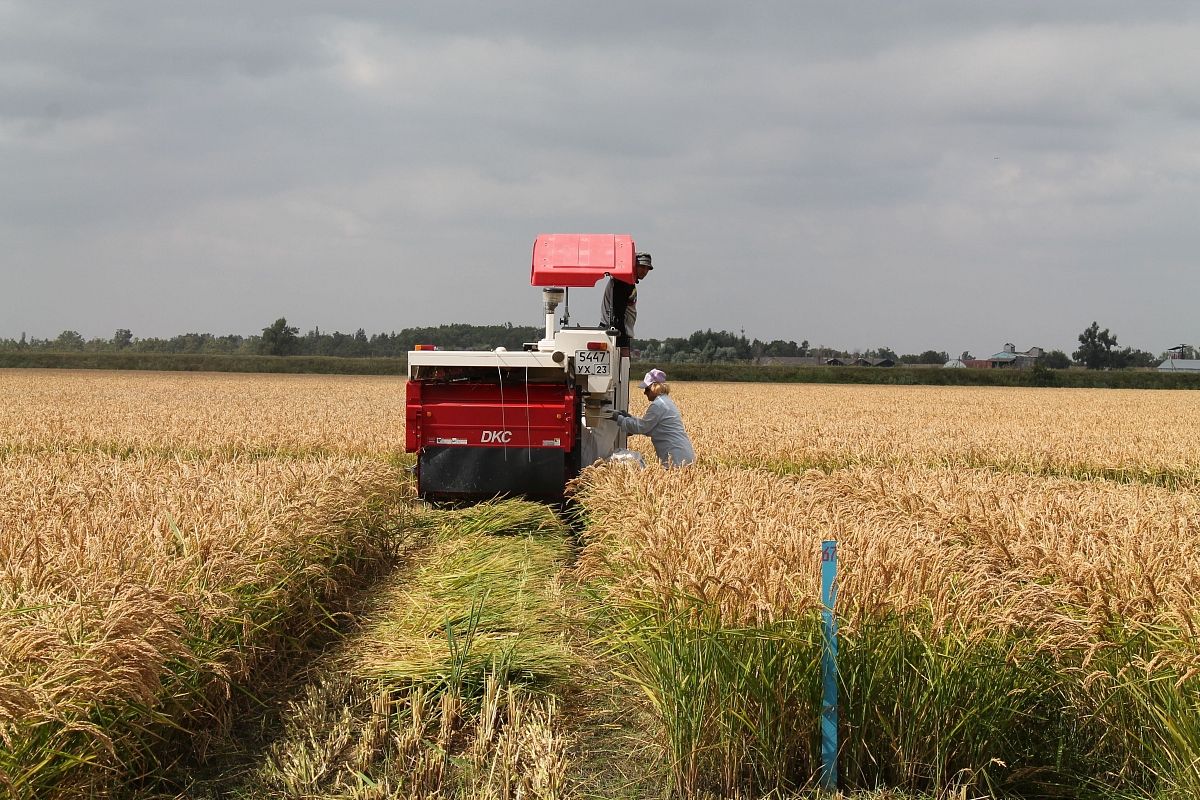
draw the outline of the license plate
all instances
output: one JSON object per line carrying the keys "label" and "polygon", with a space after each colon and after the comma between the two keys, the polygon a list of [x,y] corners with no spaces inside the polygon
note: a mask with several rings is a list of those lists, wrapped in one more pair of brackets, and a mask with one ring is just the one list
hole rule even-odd
{"label": "license plate", "polygon": [[605,350],[577,350],[575,356],[575,371],[577,375],[609,375],[611,362],[609,352]]}

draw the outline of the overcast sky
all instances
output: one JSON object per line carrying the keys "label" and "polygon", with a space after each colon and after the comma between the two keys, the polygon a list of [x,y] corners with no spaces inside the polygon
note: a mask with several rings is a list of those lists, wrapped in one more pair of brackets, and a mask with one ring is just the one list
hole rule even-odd
{"label": "overcast sky", "polygon": [[[138,338],[193,332],[254,334],[282,315],[301,329],[380,332],[449,322],[541,324],[540,294],[528,284],[533,239],[543,232],[629,233],[657,267],[640,290],[638,336],[661,338],[709,328],[843,348],[992,353],[1005,343],[1071,351],[1091,320],[1113,330],[1120,344],[1157,352],[1181,342],[1200,345],[1200,3],[1073,0],[1010,2],[562,2],[311,2],[307,0],[95,0],[0,0],[0,338],[51,338],[70,328],[92,339],[129,327]],[[599,288],[571,292],[572,322],[595,323],[601,294]]]}

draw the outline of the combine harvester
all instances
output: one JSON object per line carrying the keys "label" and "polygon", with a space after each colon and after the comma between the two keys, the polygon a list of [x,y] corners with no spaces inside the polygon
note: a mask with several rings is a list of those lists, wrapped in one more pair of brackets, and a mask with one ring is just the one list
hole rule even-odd
{"label": "combine harvester", "polygon": [[461,501],[516,495],[550,502],[562,500],[566,484],[585,466],[626,448],[626,436],[612,419],[614,411],[629,409],[629,357],[617,348],[617,330],[569,325],[569,313],[564,313],[559,329],[555,312],[567,299],[568,288],[591,287],[606,276],[635,283],[635,244],[629,235],[595,234],[547,234],[537,237],[533,250],[531,286],[542,287],[545,337],[515,353],[502,348],[486,351],[440,351],[433,345],[419,345],[409,353],[406,398],[406,452],[417,453],[418,493],[423,499]]}

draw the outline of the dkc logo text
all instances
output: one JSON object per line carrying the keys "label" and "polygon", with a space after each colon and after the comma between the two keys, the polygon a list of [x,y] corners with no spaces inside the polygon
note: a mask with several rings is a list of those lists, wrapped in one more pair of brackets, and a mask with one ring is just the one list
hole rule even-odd
{"label": "dkc logo text", "polygon": [[508,430],[486,430],[482,432],[482,443],[499,443],[506,444],[510,442],[512,438],[512,432]]}

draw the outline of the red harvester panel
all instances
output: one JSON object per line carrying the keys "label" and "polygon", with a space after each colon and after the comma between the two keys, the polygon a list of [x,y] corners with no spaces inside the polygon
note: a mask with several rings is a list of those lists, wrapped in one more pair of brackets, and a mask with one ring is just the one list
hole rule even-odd
{"label": "red harvester panel", "polygon": [[543,234],[538,236],[534,243],[531,279],[532,286],[591,287],[607,274],[631,284],[636,280],[634,266],[634,243],[630,235],[598,234]]}
{"label": "red harvester panel", "polygon": [[406,444],[405,452],[411,453],[419,451],[420,446],[420,429],[422,388],[424,384],[418,381],[411,381],[406,382],[406,418],[405,422]]}
{"label": "red harvester panel", "polygon": [[562,384],[526,384],[504,385],[473,383],[429,383],[411,380],[406,387],[406,452],[416,452],[423,446],[519,447],[552,448],[570,451],[574,446],[574,389]]}

